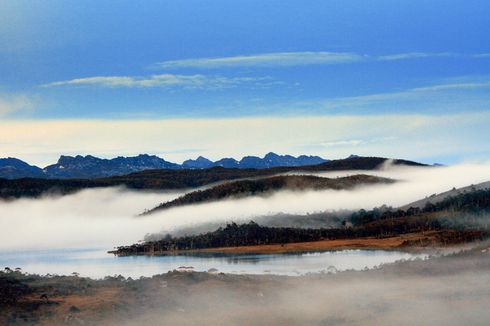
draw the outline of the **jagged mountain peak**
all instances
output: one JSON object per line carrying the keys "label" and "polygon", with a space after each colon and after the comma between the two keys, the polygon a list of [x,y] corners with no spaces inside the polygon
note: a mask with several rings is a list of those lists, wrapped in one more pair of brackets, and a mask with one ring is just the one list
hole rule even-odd
{"label": "jagged mountain peak", "polygon": [[202,156],[198,156],[198,159],[197,157],[196,161],[205,162],[211,162],[210,160]]}
{"label": "jagged mountain peak", "polygon": [[183,162],[182,167],[184,168],[197,169],[201,169],[208,168],[213,166],[213,162],[210,160],[202,156],[198,156],[195,160],[190,159]]}
{"label": "jagged mountain peak", "polygon": [[276,158],[281,156],[273,152],[270,152],[268,153],[263,157],[266,158]]}
{"label": "jagged mountain peak", "polygon": [[42,178],[45,176],[43,170],[38,167],[30,165],[27,163],[19,159],[11,157],[5,158],[0,158],[0,178],[12,179],[29,177],[36,178]]}
{"label": "jagged mountain peak", "polygon": [[223,158],[214,162],[203,156],[199,156],[195,159],[189,159],[180,164],[169,162],[155,155],[145,154],[140,154],[136,156],[119,156],[111,159],[99,158],[92,155],[61,155],[56,163],[48,166],[43,169],[30,165],[20,160],[13,158],[0,159],[0,177],[9,178],[32,177],[63,178],[94,178],[128,174],[134,172],[150,169],[205,169],[213,167],[259,169],[283,166],[287,167],[320,164],[328,161],[317,156],[311,156],[301,155],[297,157],[289,155],[282,155],[272,152],[268,152],[263,158],[256,156],[245,156],[239,161],[233,158]]}
{"label": "jagged mountain peak", "polygon": [[84,156],[80,155],[74,156],[67,156],[61,155],[57,163],[46,167],[44,171],[49,178],[90,178],[103,177],[128,174],[134,172],[149,169],[179,169],[180,165],[169,162],[155,155],[143,154],[130,157],[119,156],[112,159],[104,159],[89,155]]}

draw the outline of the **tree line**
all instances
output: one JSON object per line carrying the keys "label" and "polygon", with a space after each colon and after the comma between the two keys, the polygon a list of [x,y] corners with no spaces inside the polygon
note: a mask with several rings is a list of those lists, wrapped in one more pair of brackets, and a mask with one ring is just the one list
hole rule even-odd
{"label": "tree line", "polygon": [[369,211],[361,210],[352,214],[345,222],[350,220],[352,224],[343,222],[343,227],[337,228],[314,228],[272,227],[261,226],[253,221],[243,224],[230,223],[214,231],[192,236],[173,237],[169,235],[159,241],[149,241],[128,246],[122,246],[111,252],[117,255],[130,255],[160,253],[184,250],[195,250],[209,248],[248,246],[302,242],[369,237],[376,237],[380,238],[415,232],[430,231],[452,230],[444,241],[446,243],[458,241],[467,241],[487,236],[487,229],[479,230],[472,227],[452,227],[443,221],[457,214],[458,218],[467,216],[484,215],[490,212],[490,189],[472,191],[449,197],[435,204],[429,203],[423,208],[410,208],[406,210],[396,210],[386,207],[376,208]]}

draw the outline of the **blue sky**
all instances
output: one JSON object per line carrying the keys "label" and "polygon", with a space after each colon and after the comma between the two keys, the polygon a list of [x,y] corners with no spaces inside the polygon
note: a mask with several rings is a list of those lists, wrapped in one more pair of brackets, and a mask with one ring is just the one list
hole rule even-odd
{"label": "blue sky", "polygon": [[[134,122],[126,137],[142,132],[138,123],[144,120],[159,121],[167,126],[169,122],[185,120],[183,133],[195,127],[194,121],[269,119],[299,119],[310,117],[328,118],[333,117],[371,120],[400,116],[399,121],[414,119],[455,118],[470,123],[454,124],[452,134],[435,136],[439,141],[428,151],[418,152],[419,143],[405,141],[406,151],[399,153],[400,137],[394,129],[349,136],[349,127],[343,131],[318,133],[317,139],[306,139],[303,148],[291,141],[279,149],[296,155],[303,151],[328,157],[339,157],[349,152],[377,155],[404,154],[405,158],[450,162],[472,159],[485,159],[490,150],[483,141],[490,133],[480,126],[490,108],[490,3],[486,1],[378,1],[143,1],[0,1],[0,123],[4,126],[15,124],[22,130],[35,121],[39,126],[55,121],[59,129],[75,121]],[[224,148],[216,138],[210,136],[208,146],[184,152],[181,148],[194,148],[192,139],[172,149],[172,144],[154,141],[151,146],[128,148],[110,146],[102,134],[99,138],[108,148],[99,148],[99,156],[133,154],[145,150],[177,160],[202,154],[213,157],[264,153],[277,147],[274,137],[260,139],[263,147],[244,143],[244,148]],[[34,136],[28,142],[7,134],[4,127],[2,147],[4,154],[28,158],[36,162],[47,162],[57,155],[74,151],[91,152],[90,143],[74,149],[52,135],[45,139]],[[430,127],[402,135],[409,139],[423,132],[429,137]],[[458,139],[466,139],[457,149],[441,151]],[[383,146],[373,146],[372,139],[383,139]],[[468,152],[461,149],[470,145],[480,149]],[[307,130],[294,129],[297,135],[309,134]],[[245,130],[231,138],[237,139],[247,134]],[[166,137],[179,137],[177,132]]]}

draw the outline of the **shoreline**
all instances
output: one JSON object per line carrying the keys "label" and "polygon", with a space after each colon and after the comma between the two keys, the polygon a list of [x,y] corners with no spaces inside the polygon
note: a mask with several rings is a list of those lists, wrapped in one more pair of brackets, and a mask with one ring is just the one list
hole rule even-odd
{"label": "shoreline", "polygon": [[[44,276],[24,274],[19,272],[0,273],[4,281],[4,289],[16,289],[5,293],[10,294],[10,301],[0,302],[0,325],[114,325],[209,324],[218,325],[243,324],[269,324],[273,325],[296,324],[308,324],[324,324],[327,316],[335,316],[336,320],[345,321],[340,325],[365,324],[365,320],[372,321],[369,325],[393,324],[392,315],[405,314],[408,324],[425,324],[427,311],[435,313],[428,316],[434,320],[440,316],[439,310],[425,310],[420,319],[414,321],[413,310],[429,300],[453,313],[449,318],[468,325],[489,317],[488,304],[490,297],[487,284],[490,280],[490,245],[486,241],[469,250],[423,260],[400,261],[384,265],[376,269],[309,275],[293,277],[270,275],[239,275],[204,272],[184,272],[174,271],[136,279],[113,276],[97,280],[75,276]],[[463,321],[459,319],[461,310],[472,308]],[[372,320],[372,306],[381,311],[376,319]],[[468,316],[476,316],[474,320],[467,320]],[[305,303],[298,307],[292,303]],[[292,296],[292,300],[281,300]],[[407,307],[407,303],[416,305]]]}
{"label": "shoreline", "polygon": [[227,247],[210,248],[187,250],[180,250],[160,252],[149,252],[138,254],[119,254],[114,251],[108,251],[108,253],[120,257],[141,255],[142,256],[153,256],[176,255],[207,253],[212,254],[278,254],[300,252],[327,251],[336,250],[359,249],[387,250],[402,249],[421,249],[429,247],[432,248],[438,247],[437,235],[441,231],[427,231],[425,232],[409,233],[391,237],[382,238],[370,237],[350,239],[320,240],[318,241],[260,245],[247,246]]}

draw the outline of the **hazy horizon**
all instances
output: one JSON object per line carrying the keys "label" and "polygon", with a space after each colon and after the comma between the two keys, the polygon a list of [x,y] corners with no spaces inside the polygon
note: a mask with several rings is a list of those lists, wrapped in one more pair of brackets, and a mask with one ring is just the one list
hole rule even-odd
{"label": "hazy horizon", "polygon": [[309,1],[211,1],[204,3],[194,0],[177,3],[154,1],[144,3],[56,0],[42,2],[20,0],[0,2],[0,157],[11,156],[40,165],[52,162],[60,155],[90,154],[102,157],[151,153],[176,162],[201,155],[213,159],[227,156],[262,155],[270,151],[295,155],[318,155],[329,159],[357,155],[402,158],[429,163],[450,164],[488,159],[490,152],[485,141],[490,137],[490,42],[485,30],[490,24],[488,1],[380,1]]}

